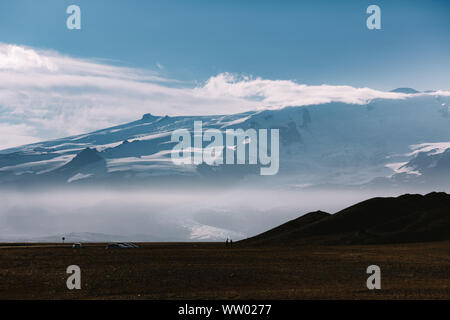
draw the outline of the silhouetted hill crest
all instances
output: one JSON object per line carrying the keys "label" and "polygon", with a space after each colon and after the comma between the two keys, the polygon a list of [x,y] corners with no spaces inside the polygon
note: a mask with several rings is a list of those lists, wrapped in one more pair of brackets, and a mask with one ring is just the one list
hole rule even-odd
{"label": "silhouetted hill crest", "polygon": [[351,206],[331,215],[320,211],[313,212],[300,217],[254,237],[241,241],[240,244],[247,245],[279,245],[324,244],[372,244],[418,242],[450,240],[450,195],[442,192],[433,192],[424,196],[419,194],[407,194],[394,198],[372,198]]}

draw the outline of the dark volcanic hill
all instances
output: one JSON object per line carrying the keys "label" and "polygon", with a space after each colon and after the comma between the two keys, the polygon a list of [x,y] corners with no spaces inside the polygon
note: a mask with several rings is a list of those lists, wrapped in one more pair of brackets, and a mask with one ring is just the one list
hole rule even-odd
{"label": "dark volcanic hill", "polygon": [[239,242],[242,245],[286,245],[319,244],[372,244],[418,242],[450,240],[450,194],[433,192],[424,196],[417,194],[408,194],[393,198],[375,198],[367,200],[347,208],[335,214],[330,214],[319,211],[310,213],[256,236]]}

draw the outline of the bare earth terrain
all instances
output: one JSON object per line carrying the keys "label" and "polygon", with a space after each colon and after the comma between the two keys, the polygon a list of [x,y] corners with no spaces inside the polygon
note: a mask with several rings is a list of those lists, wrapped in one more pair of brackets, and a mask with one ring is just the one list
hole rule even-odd
{"label": "bare earth terrain", "polygon": [[[105,249],[105,244],[91,244],[82,249],[73,249],[67,244],[0,245],[0,299],[450,299],[450,241],[418,244],[347,246],[299,246],[295,248],[278,247],[235,247],[229,250],[221,243],[147,243],[136,249]],[[66,268],[70,265],[79,265],[82,272],[82,290],[68,290],[66,286]],[[369,291],[366,286],[366,268],[373,264],[380,266],[382,290]]]}

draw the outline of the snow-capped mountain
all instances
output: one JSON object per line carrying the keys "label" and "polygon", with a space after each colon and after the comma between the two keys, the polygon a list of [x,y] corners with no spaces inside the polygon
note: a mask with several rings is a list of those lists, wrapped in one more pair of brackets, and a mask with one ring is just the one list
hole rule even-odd
{"label": "snow-capped mountain", "polygon": [[[450,98],[431,93],[426,95],[413,94],[402,100],[376,99],[366,105],[334,103],[297,107],[288,107],[278,110],[252,111],[240,114],[211,116],[180,116],[174,117],[146,114],[137,121],[81,135],[33,144],[0,151],[0,185],[9,187],[15,185],[39,186],[43,184],[73,185],[82,184],[109,184],[188,181],[203,183],[207,182],[239,181],[250,183],[263,179],[268,183],[299,186],[326,184],[362,184],[379,177],[388,177],[406,168],[416,171],[422,157],[421,153],[411,152],[413,146],[450,141]],[[192,132],[194,123],[201,120],[205,129],[280,129],[280,169],[278,174],[269,178],[259,176],[258,165],[176,165],[170,160],[171,151],[176,143],[170,141],[173,130],[185,128]]]}
{"label": "snow-capped mountain", "polygon": [[396,163],[391,164],[391,168],[396,172],[391,177],[387,178],[376,179],[376,183],[381,183],[385,185],[415,185],[431,189],[446,189],[450,184],[450,142],[443,142],[441,143],[427,143],[415,146],[412,146],[415,150],[410,154],[415,156],[409,161]]}

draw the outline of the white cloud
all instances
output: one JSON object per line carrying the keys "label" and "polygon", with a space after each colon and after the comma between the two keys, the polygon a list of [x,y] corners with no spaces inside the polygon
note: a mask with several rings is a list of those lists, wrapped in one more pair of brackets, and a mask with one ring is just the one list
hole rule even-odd
{"label": "white cloud", "polygon": [[0,47],[0,70],[19,70],[40,69],[46,69],[50,71],[54,71],[57,67],[51,63],[47,57],[39,55],[36,51],[23,47],[12,45],[5,45],[1,44]]}
{"label": "white cloud", "polygon": [[21,145],[27,144],[34,143],[39,141],[39,139],[33,136],[33,128],[27,125],[23,124],[10,124],[0,123],[0,148],[4,149]]}
{"label": "white cloud", "polygon": [[259,101],[259,106],[277,108],[288,106],[300,106],[333,102],[341,102],[355,104],[366,104],[371,100],[376,98],[397,99],[402,99],[410,96],[402,93],[384,92],[375,90],[368,88],[356,88],[349,86],[332,86],[328,85],[312,86],[302,84],[298,84],[290,80],[267,80],[259,78],[252,79],[248,77],[242,77],[240,78],[228,73],[223,73],[211,78],[206,82],[205,86],[197,89],[199,95],[218,97],[233,97]]}
{"label": "white cloud", "polygon": [[[0,126],[1,130],[0,149],[37,140],[61,137],[85,132],[137,119],[147,112],[160,115],[173,115],[228,114],[263,108],[279,108],[290,105],[305,105],[325,103],[335,101],[359,104],[364,104],[375,98],[403,99],[410,95],[400,93],[383,92],[367,88],[355,88],[348,86],[310,86],[287,80],[269,80],[258,78],[240,77],[225,73],[212,77],[202,85],[194,87],[161,76],[154,71],[115,66],[107,64],[103,61],[73,58],[53,51],[35,49],[27,47],[0,43]],[[22,129],[13,124],[22,123]]]}

